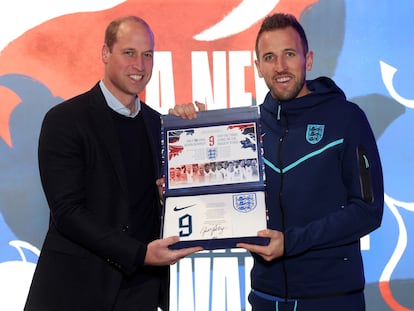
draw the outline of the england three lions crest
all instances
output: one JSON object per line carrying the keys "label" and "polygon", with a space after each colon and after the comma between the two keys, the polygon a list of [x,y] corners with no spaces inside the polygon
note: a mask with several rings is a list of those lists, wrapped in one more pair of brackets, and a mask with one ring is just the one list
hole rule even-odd
{"label": "england three lions crest", "polygon": [[237,194],[233,195],[233,206],[237,211],[245,213],[249,212],[256,208],[257,202],[256,193],[243,193],[241,194]]}
{"label": "england three lions crest", "polygon": [[307,127],[306,136],[306,140],[311,144],[315,144],[321,141],[323,137],[325,125],[312,124],[308,124]]}

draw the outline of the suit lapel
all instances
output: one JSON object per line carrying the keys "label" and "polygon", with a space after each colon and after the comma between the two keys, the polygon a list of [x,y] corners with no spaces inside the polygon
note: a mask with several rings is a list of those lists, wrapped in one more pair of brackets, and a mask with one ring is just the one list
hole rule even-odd
{"label": "suit lapel", "polygon": [[141,109],[143,117],[145,127],[151,150],[150,150],[152,155],[153,161],[154,169],[156,173],[156,178],[161,178],[162,174],[160,166],[161,161],[160,160],[161,155],[160,144],[161,138],[160,120],[160,116],[151,112],[150,108],[146,104],[142,102],[141,105]]}
{"label": "suit lapel", "polygon": [[[90,119],[96,131],[99,142],[108,153],[115,170],[116,171],[121,185],[124,192],[127,193],[126,175],[122,161],[122,156],[120,152],[120,147],[118,137],[116,136],[112,118],[109,112],[105,98],[100,88],[98,83],[91,91],[92,99],[90,105]],[[160,115],[154,111],[144,103],[142,103],[141,107],[145,128],[148,135],[153,161],[154,168],[158,178],[162,176],[160,156],[161,158],[160,141],[161,130],[160,127]]]}
{"label": "suit lapel", "polygon": [[100,89],[99,85],[96,85],[91,91],[92,95],[92,99],[90,107],[90,112],[91,114],[90,119],[96,130],[96,132],[99,142],[109,155],[112,163],[117,174],[122,188],[125,193],[127,193],[126,176],[123,166],[118,137],[116,136],[112,118],[108,110],[106,101]]}

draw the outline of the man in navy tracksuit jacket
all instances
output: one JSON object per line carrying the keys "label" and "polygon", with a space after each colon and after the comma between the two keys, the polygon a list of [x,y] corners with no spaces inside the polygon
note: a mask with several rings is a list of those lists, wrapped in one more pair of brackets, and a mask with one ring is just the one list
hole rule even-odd
{"label": "man in navy tracksuit jacket", "polygon": [[308,49],[306,37],[302,28],[294,17],[286,14],[276,14],[264,20],[256,41],[257,65],[259,74],[265,81],[270,90],[261,106],[261,119],[267,192],[268,228],[258,234],[270,238],[270,243],[266,246],[239,244],[253,253],[254,265],[251,274],[252,291],[249,296],[253,311],[276,310],[350,310],[354,311],[365,310],[363,290],[365,281],[359,239],[380,226],[383,210],[383,183],[381,165],[374,136],[365,115],[358,106],[347,101],[343,92],[331,79],[323,77],[307,82],[304,74],[312,67],[313,55]]}

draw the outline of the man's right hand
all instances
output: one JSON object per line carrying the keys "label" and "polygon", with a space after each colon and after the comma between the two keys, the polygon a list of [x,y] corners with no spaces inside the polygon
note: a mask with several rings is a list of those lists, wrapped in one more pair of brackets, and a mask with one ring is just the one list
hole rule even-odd
{"label": "man's right hand", "polygon": [[170,265],[174,264],[179,260],[189,255],[203,250],[202,246],[198,247],[193,247],[174,250],[167,248],[173,244],[179,242],[179,236],[172,236],[164,239],[155,240],[148,244],[144,263],[147,265],[159,266],[166,265]]}

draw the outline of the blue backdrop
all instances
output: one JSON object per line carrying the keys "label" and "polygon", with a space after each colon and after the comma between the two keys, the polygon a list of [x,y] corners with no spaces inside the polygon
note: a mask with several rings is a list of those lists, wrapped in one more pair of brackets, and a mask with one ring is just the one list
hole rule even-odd
{"label": "blue backdrop", "polygon": [[[366,113],[376,136],[384,170],[385,194],[384,218],[381,228],[362,240],[367,285],[366,290],[368,311],[403,310],[414,310],[414,238],[414,94],[411,75],[414,71],[414,1],[340,0],[273,0],[262,4],[256,1],[255,7],[263,6],[264,12],[250,12],[261,18],[267,13],[284,9],[297,14],[307,32],[311,48],[315,54],[314,66],[309,78],[324,75],[332,77],[345,92],[350,100],[356,102]],[[0,310],[21,310],[48,223],[48,210],[40,185],[37,167],[37,141],[41,120],[48,109],[69,96],[90,87],[101,76],[94,74],[86,76],[84,85],[72,81],[71,71],[63,69],[65,76],[60,76],[60,65],[52,60],[60,58],[68,67],[77,67],[76,58],[89,53],[94,56],[90,63],[99,63],[100,44],[92,51],[75,46],[78,52],[73,59],[68,58],[69,51],[59,46],[47,51],[49,40],[35,38],[34,33],[47,33],[47,25],[58,25],[63,31],[70,28],[62,21],[80,16],[94,18],[93,12],[113,12],[113,18],[128,9],[128,5],[139,4],[146,9],[142,14],[146,20],[160,16],[154,33],[164,30],[162,25],[169,22],[166,8],[175,7],[178,13],[185,8],[183,3],[200,19],[204,15],[193,11],[197,5],[212,9],[206,24],[216,22],[227,15],[236,14],[253,3],[249,0],[209,1],[157,1],[144,0],[116,1],[62,1],[61,7],[45,7],[47,0],[37,1],[42,14],[23,16],[20,7],[33,8],[33,2],[28,0],[0,3],[0,25],[5,33],[0,44]],[[172,310],[251,310],[245,298],[249,288],[249,272],[252,260],[248,253],[238,250],[222,250],[193,255],[172,267]],[[226,58],[232,58],[230,51],[238,51],[239,55],[253,57],[253,42],[259,20],[237,30],[237,34],[227,34],[228,39],[214,38],[207,42],[191,38],[203,28],[197,28],[188,41],[188,58],[195,56],[191,52],[199,48],[209,53],[223,50],[223,39],[230,46]],[[159,79],[152,77],[161,94],[153,94],[147,89],[147,98],[156,98],[153,107],[164,113],[169,106],[161,101],[163,94],[174,94],[174,89],[162,88],[163,66],[158,65]],[[241,80],[240,84],[252,89],[252,105],[263,98],[263,86],[253,86],[253,59],[246,60],[246,81]],[[172,40],[160,36],[157,46],[159,61],[168,63],[168,52],[172,51],[172,63],[177,64],[174,52],[178,51]],[[80,31],[74,28],[69,31],[74,37],[87,36],[79,24]],[[184,77],[174,71],[176,85]],[[227,106],[237,106],[228,94]],[[249,39],[249,45],[237,41],[238,37]],[[232,84],[231,70],[223,76]],[[179,98],[179,87],[175,86],[176,96],[169,105]],[[221,108],[218,103],[210,103],[210,109]],[[74,86],[69,90],[59,86],[67,83]],[[220,70],[210,66],[212,76]],[[80,65],[88,72],[88,61]],[[104,32],[100,27],[96,32],[100,37]],[[100,66],[90,71],[100,73]],[[186,46],[186,42],[177,41],[179,45]],[[193,83],[196,71],[193,63]],[[182,31],[183,27],[170,21]],[[83,11],[82,15],[68,14]],[[172,36],[180,36],[171,29]],[[217,95],[219,86],[214,86]],[[70,45],[75,45],[72,37]]]}

